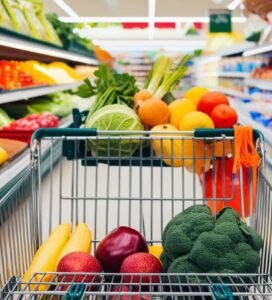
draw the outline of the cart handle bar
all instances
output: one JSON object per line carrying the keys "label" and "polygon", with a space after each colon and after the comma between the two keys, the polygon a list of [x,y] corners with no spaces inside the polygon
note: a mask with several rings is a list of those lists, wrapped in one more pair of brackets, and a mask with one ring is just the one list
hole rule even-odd
{"label": "cart handle bar", "polygon": [[[40,128],[34,132],[32,138],[32,142],[35,140],[39,141],[43,138],[48,137],[73,137],[77,136],[81,137],[96,136],[101,132],[93,128]],[[210,137],[220,137],[225,136],[234,137],[234,128],[220,129],[210,129],[202,128],[200,129],[196,129],[191,133],[194,133],[194,137],[203,137],[201,138]],[[253,130],[254,141],[261,137],[263,140],[263,136],[261,132],[257,130]],[[145,131],[140,133],[149,134],[154,133],[149,131]],[[132,132],[135,133],[137,132]]]}

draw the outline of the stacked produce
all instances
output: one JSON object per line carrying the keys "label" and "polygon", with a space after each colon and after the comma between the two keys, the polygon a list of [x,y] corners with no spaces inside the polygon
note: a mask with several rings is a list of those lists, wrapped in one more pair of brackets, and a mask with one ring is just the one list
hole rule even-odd
{"label": "stacked produce", "polygon": [[1,60],[0,63],[0,90],[10,90],[35,86],[44,84],[43,83],[43,81],[39,81],[39,79],[32,76],[26,72],[21,68],[22,64],[21,62],[15,61],[11,61]]}
{"label": "stacked produce", "polygon": [[[218,213],[216,217],[213,217],[209,208],[203,205],[197,205],[188,208],[175,216],[167,225],[162,234],[162,245],[148,246],[144,236],[132,227],[121,226],[112,231],[99,243],[94,256],[90,254],[92,238],[92,234],[86,223],[79,223],[72,234],[71,224],[61,224],[54,230],[50,236],[40,247],[36,253],[30,266],[23,278],[22,282],[32,281],[28,289],[43,291],[49,289],[53,274],[40,274],[32,277],[34,273],[51,272],[64,272],[69,274],[58,274],[57,279],[59,283],[55,288],[63,291],[67,290],[72,282],[83,282],[88,285],[88,289],[95,290],[102,285],[102,272],[115,274],[122,273],[112,291],[129,292],[133,283],[133,291],[137,291],[137,283],[144,283],[148,293],[149,284],[155,285],[160,282],[159,274],[166,273],[253,273],[257,272],[260,262],[259,253],[263,245],[261,237],[250,227],[241,221],[236,211],[230,208],[225,208]],[[177,279],[181,282],[191,282],[182,275]],[[35,282],[43,282],[37,286]],[[110,274],[106,277],[111,281]]]}
{"label": "stacked produce", "polygon": [[44,14],[43,9],[43,2],[40,0],[2,0],[0,3],[0,26],[9,29],[14,30],[21,33],[32,37],[41,40],[55,44],[61,46],[62,44],[57,34],[51,24],[47,19]]}
{"label": "stacked produce", "polygon": [[0,60],[0,90],[11,90],[31,87],[43,85],[60,84],[64,84],[71,83],[82,80],[91,74],[89,69],[89,73],[83,73],[78,71],[78,70],[68,66],[67,64],[60,62],[55,62],[48,64],[41,63],[37,61],[14,61]]}

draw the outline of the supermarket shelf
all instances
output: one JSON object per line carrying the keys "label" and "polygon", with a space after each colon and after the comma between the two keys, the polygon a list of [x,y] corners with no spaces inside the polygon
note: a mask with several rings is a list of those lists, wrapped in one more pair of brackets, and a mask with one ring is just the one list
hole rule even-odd
{"label": "supermarket shelf", "polygon": [[66,50],[60,47],[37,41],[33,41],[29,39],[12,36],[1,31],[0,34],[0,54],[2,58],[13,59],[29,59],[43,61],[47,61],[57,60],[93,65],[99,65],[98,60],[89,56]]}
{"label": "supermarket shelf", "polygon": [[262,80],[250,78],[249,78],[245,80],[245,85],[253,87],[255,87],[266,90],[272,91],[272,80]]}
{"label": "supermarket shelf", "polygon": [[198,77],[219,77],[236,78],[247,78],[249,75],[249,73],[237,72],[205,72]]}
{"label": "supermarket shelf", "polygon": [[14,91],[10,91],[0,92],[0,104],[8,103],[30,98],[37,97],[49,94],[67,90],[75,88],[82,84],[81,80],[80,82],[77,82],[68,84],[64,84],[48,86],[42,86],[25,89],[19,89]]}
{"label": "supermarket shelf", "polygon": [[256,46],[252,48],[248,49],[247,50],[243,52],[243,56],[245,57],[257,55],[269,53],[270,52],[271,54],[272,50],[272,43],[268,43],[270,44],[265,44]]}
{"label": "supermarket shelf", "polygon": [[219,88],[215,89],[227,95],[239,98],[250,98],[250,95],[237,91],[230,89],[218,87]]}
{"label": "supermarket shelf", "polygon": [[[30,165],[30,150],[28,149],[12,161],[1,167],[0,172],[0,198],[4,191],[9,189],[9,187],[10,183],[17,179],[18,181],[23,175],[27,169]],[[63,128],[68,127],[72,122],[72,116],[69,116],[69,117],[62,119],[60,127]],[[51,143],[46,144],[48,145],[45,144],[42,150],[43,154],[44,153],[49,150]]]}

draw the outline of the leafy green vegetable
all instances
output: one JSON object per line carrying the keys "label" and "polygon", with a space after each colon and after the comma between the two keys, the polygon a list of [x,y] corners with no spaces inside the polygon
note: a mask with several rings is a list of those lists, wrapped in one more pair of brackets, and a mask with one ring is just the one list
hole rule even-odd
{"label": "leafy green vegetable", "polygon": [[0,108],[0,127],[7,125],[12,121],[10,117],[8,115],[4,110]]}
{"label": "leafy green vegetable", "polygon": [[8,14],[3,5],[2,1],[0,1],[0,26],[2,27],[11,29],[12,28],[12,24]]}
{"label": "leafy green vegetable", "polygon": [[3,107],[11,117],[16,118],[20,118],[32,113],[50,112],[55,115],[59,117],[63,117],[67,116],[72,113],[72,109],[74,105],[74,99],[79,97],[72,95],[68,92],[60,92],[36,98],[34,98],[9,104],[4,104]]}
{"label": "leafy green vegetable", "polygon": [[176,68],[172,70],[171,69],[173,62],[172,58],[165,56],[160,56],[154,64],[149,74],[145,83],[145,88],[152,93],[155,98],[162,99],[174,89],[182,78],[184,77],[188,69],[187,63],[192,59],[197,56],[199,56],[201,52],[199,50],[194,52],[194,54],[190,55],[185,55],[180,61]]}
{"label": "leafy green vegetable", "polygon": [[[137,114],[130,108],[124,105],[114,104],[112,105],[108,105],[95,112],[94,114],[88,116],[85,123],[85,128],[96,128],[97,130],[108,131],[143,131],[144,129]],[[130,156],[138,149],[139,145],[139,138],[135,137],[135,139],[112,139],[109,137],[108,139],[94,140],[89,140],[89,145],[94,155],[99,156]]]}
{"label": "leafy green vegetable", "polygon": [[50,13],[52,14],[47,14],[46,16],[49,21],[53,26],[57,33],[64,47],[67,48],[69,47],[71,43],[78,44],[84,47],[88,50],[92,51],[94,47],[93,42],[89,39],[81,38],[78,34],[74,32],[75,27],[79,26],[78,25],[74,23],[73,24],[69,23],[65,23],[60,21],[55,13]]}
{"label": "leafy green vegetable", "polygon": [[77,94],[82,97],[90,97],[96,95],[96,99],[94,104],[90,112],[90,116],[98,110],[107,105],[114,104],[123,104],[132,107],[133,105],[133,95],[139,90],[136,86],[136,81],[134,77],[126,73],[120,74],[113,73],[107,65],[101,65],[98,70],[94,71],[95,78],[95,86],[87,79],[83,85],[79,87]]}

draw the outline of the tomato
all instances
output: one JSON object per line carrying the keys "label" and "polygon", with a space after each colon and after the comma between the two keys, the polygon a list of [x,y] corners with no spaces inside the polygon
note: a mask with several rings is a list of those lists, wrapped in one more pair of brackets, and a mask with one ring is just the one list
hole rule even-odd
{"label": "tomato", "polygon": [[216,106],[220,104],[224,104],[229,105],[229,102],[227,97],[223,94],[219,92],[209,92],[207,93],[201,97],[197,107],[197,110],[205,113],[210,116],[212,111]]}
{"label": "tomato", "polygon": [[[211,169],[207,172],[201,178],[202,183],[205,187],[205,192],[204,196],[207,200],[207,204],[213,212],[214,207],[218,213],[222,208],[227,206],[231,207],[237,211],[240,217],[244,216],[247,217],[250,215],[250,207],[254,210],[255,204],[256,195],[252,195],[252,199],[251,201],[250,182],[250,178],[252,178],[252,174],[249,174],[249,169],[244,167],[242,169],[243,178],[243,182],[240,181],[239,170],[236,174],[232,174],[232,170],[234,161],[233,158],[227,158],[223,159],[217,159],[214,167],[215,169]],[[243,191],[243,202],[242,204],[241,191]],[[213,178],[213,171],[215,174],[215,181]],[[222,200],[222,198],[230,198],[227,200]],[[213,183],[215,184],[213,189]]]}
{"label": "tomato", "polygon": [[230,128],[237,123],[238,119],[238,116],[236,112],[233,108],[228,105],[224,104],[219,104],[221,105],[218,105],[213,109],[211,113],[211,117],[214,123],[216,129],[217,128]]}

